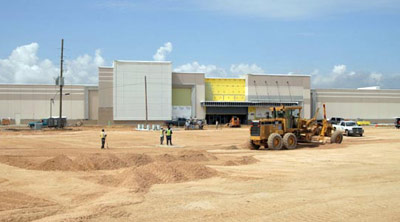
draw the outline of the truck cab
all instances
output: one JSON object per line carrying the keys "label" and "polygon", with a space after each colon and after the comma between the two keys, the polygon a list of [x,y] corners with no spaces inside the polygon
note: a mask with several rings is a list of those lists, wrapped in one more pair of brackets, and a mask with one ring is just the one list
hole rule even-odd
{"label": "truck cab", "polygon": [[45,118],[43,119],[42,119],[38,121],[33,121],[28,123],[28,125],[32,130],[35,126],[35,124],[40,123],[42,124],[42,127],[48,127],[49,119]]}
{"label": "truck cab", "polygon": [[338,124],[342,121],[344,121],[344,118],[338,117],[331,117],[329,120],[329,122],[333,125]]}
{"label": "truck cab", "polygon": [[359,127],[355,121],[341,121],[339,124],[333,125],[333,129],[336,131],[340,131],[344,133],[346,136],[355,135],[363,136],[364,130],[360,125]]}
{"label": "truck cab", "polygon": [[400,129],[400,117],[396,117],[395,120],[395,127],[398,129]]}

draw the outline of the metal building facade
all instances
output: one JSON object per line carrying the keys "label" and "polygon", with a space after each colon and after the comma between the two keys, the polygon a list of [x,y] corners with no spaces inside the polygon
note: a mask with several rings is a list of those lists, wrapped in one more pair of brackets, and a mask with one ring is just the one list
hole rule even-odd
{"label": "metal building facade", "polygon": [[[172,67],[171,62],[148,62],[126,61],[114,61],[113,82],[113,119],[116,120],[126,121],[133,120],[145,120],[147,115],[148,120],[153,120],[157,121],[162,120],[171,120],[172,74]],[[147,80],[147,109],[146,106],[146,99],[145,90],[146,86],[145,79]]]}

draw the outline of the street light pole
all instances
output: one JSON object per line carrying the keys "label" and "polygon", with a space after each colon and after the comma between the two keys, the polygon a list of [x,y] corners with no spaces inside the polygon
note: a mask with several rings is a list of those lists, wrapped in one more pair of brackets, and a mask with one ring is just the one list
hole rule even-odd
{"label": "street light pole", "polygon": [[60,70],[60,77],[59,81],[60,89],[60,110],[59,115],[58,128],[62,128],[63,127],[62,122],[62,93],[64,81],[63,80],[63,49],[64,41],[62,38],[61,43],[61,53]]}

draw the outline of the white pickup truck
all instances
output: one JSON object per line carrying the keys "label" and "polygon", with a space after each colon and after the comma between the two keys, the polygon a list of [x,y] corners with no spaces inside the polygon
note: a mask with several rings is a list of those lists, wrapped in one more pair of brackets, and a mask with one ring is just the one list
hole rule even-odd
{"label": "white pickup truck", "polygon": [[332,124],[334,131],[339,130],[337,131],[341,131],[347,136],[352,135],[356,135],[363,136],[364,130],[360,125],[359,127],[355,121],[341,121],[339,124],[333,125]]}

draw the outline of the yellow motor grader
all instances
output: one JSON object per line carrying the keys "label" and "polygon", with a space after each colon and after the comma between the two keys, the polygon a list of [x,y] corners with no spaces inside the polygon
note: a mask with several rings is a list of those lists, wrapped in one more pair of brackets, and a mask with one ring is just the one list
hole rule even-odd
{"label": "yellow motor grader", "polygon": [[271,107],[270,109],[272,116],[268,115],[266,119],[261,119],[253,122],[250,128],[250,148],[254,149],[258,149],[262,146],[270,149],[279,150],[283,148],[290,149],[296,148],[298,143],[311,143],[316,142],[321,143],[325,143],[327,137],[330,138],[330,143],[341,143],[343,139],[342,133],[338,131],[334,132],[331,124],[326,119],[326,113],[325,104],[323,105],[324,113],[324,118],[321,123],[317,121],[317,116],[320,109],[317,109],[316,113],[312,119],[304,119],[300,117],[302,106],[287,106]]}

